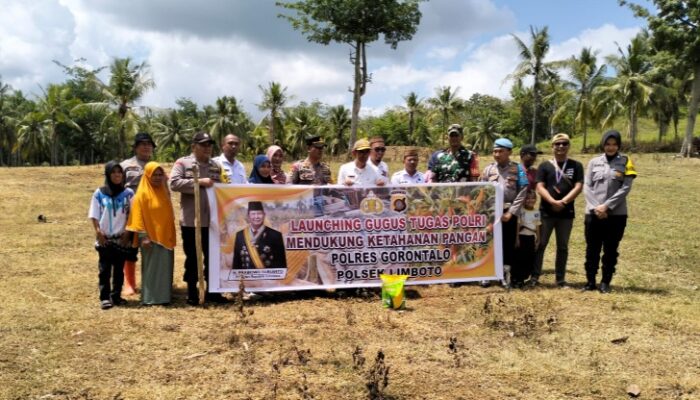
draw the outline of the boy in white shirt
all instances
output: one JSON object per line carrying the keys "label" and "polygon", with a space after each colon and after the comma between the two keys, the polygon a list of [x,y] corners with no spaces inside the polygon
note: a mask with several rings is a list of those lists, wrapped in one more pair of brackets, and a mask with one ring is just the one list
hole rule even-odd
{"label": "boy in white shirt", "polygon": [[529,190],[526,195],[523,205],[519,212],[517,232],[515,260],[512,273],[512,286],[515,288],[524,288],[524,282],[531,276],[533,269],[536,250],[539,245],[541,220],[540,211],[534,207],[538,196],[535,191]]}

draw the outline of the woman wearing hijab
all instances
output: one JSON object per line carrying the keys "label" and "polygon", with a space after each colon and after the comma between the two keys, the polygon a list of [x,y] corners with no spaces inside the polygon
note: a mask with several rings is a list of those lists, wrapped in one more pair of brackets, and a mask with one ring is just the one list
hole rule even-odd
{"label": "woman wearing hijab", "polygon": [[249,183],[258,184],[275,184],[271,177],[272,168],[270,160],[266,155],[257,155],[254,160],[253,167],[249,177]]}
{"label": "woman wearing hijab", "polygon": [[148,162],[144,168],[144,176],[134,199],[126,230],[137,233],[142,255],[142,287],[141,291],[142,303],[146,305],[167,304],[171,302],[174,261],[174,250],[176,243],[175,218],[169,192],[166,185],[166,176],[162,167],[157,162]]}
{"label": "woman wearing hijab", "polygon": [[618,255],[618,247],[624,233],[627,217],[627,208],[626,199],[631,189],[632,183],[637,174],[630,158],[620,153],[621,143],[621,134],[617,131],[612,130],[605,133],[602,138],[601,143],[604,153],[590,161],[585,175],[584,194],[586,202],[585,230],[586,248],[586,257],[585,266],[587,281],[584,291],[596,290],[596,276],[601,258],[600,254],[602,248],[602,279],[598,289],[602,293],[609,293],[611,280],[615,271]]}
{"label": "woman wearing hijab", "polygon": [[134,193],[131,189],[124,187],[124,171],[118,162],[111,161],[105,165],[104,175],[105,179],[105,184],[94,192],[87,217],[92,221],[96,236],[95,247],[99,255],[98,267],[99,271],[99,277],[100,305],[103,310],[111,308],[115,305],[121,305],[126,303],[121,294],[124,279],[123,266],[128,249],[125,227],[129,214]]}
{"label": "woman wearing hijab", "polygon": [[287,184],[287,178],[286,174],[282,171],[282,164],[284,156],[283,149],[279,146],[273,145],[268,148],[266,154],[268,159],[270,160],[272,169],[271,176],[272,179],[275,184]]}

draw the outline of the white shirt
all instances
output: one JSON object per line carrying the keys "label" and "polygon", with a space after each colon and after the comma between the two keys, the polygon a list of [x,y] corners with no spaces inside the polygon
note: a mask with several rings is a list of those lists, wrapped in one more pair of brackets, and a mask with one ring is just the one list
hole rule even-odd
{"label": "white shirt", "polygon": [[378,175],[385,177],[384,178],[388,179],[388,166],[384,161],[380,161],[379,165],[375,165],[371,159],[371,157],[366,164],[370,166],[378,173]]}
{"label": "white shirt", "polygon": [[391,184],[395,185],[404,184],[410,184],[425,183],[426,181],[424,174],[417,170],[412,176],[406,172],[406,169],[400,171],[393,174],[391,178]]}
{"label": "white shirt", "polygon": [[244,165],[239,161],[235,159],[233,164],[229,162],[223,153],[220,156],[213,158],[213,160],[220,163],[226,172],[227,176],[229,177],[230,183],[239,184],[247,184],[248,180],[245,169]]}
{"label": "white shirt", "polygon": [[356,165],[354,160],[340,166],[338,174],[338,184],[345,185],[347,177],[354,177],[350,179],[354,182],[353,186],[376,186],[376,180],[383,178],[376,170],[369,165],[369,160],[365,168],[360,169]]}
{"label": "white shirt", "polygon": [[521,235],[534,236],[536,231],[537,226],[541,225],[540,211],[536,209],[530,210],[523,208],[520,211],[519,222],[521,226],[528,229],[523,229],[518,233]]}

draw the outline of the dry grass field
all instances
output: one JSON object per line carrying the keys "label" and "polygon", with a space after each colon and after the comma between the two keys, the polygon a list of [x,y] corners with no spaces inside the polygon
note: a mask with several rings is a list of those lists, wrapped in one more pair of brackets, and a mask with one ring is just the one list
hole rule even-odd
{"label": "dry grass field", "polygon": [[[414,287],[408,293],[407,310],[399,312],[383,310],[376,292],[363,297],[344,293],[280,294],[238,304],[191,307],[185,305],[181,248],[176,252],[175,303],[168,307],[145,307],[132,295],[127,306],[101,311],[98,305],[96,253],[92,246],[94,238],[86,216],[90,195],[102,181],[102,166],[0,169],[0,399],[371,399],[368,386],[379,387],[374,399],[625,399],[629,385],[638,385],[641,399],[700,399],[700,255],[698,207],[700,196],[700,160],[673,159],[667,155],[635,155],[639,176],[630,195],[630,218],[621,249],[620,262],[611,295],[578,291],[584,283],[582,197],[577,201],[578,212],[571,243],[568,279],[576,289],[553,288],[553,252],[549,251],[545,263],[545,284],[536,290],[507,292],[497,287],[483,289],[474,285]],[[375,363],[379,350],[384,356],[384,369]],[[36,222],[39,214],[47,216],[48,223]]]}

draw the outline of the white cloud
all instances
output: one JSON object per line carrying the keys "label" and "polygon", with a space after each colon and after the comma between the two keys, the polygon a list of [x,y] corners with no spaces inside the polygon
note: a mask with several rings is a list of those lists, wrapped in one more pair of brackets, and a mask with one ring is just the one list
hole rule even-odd
{"label": "white cloud", "polygon": [[548,60],[560,60],[568,58],[574,55],[578,55],[583,47],[589,47],[599,51],[599,65],[603,60],[604,55],[617,54],[617,47],[615,42],[619,43],[621,47],[625,47],[637,33],[640,32],[640,28],[626,28],[622,29],[610,24],[606,24],[598,28],[585,30],[575,37],[558,44],[551,46]]}
{"label": "white cloud", "polygon": [[432,59],[445,60],[450,60],[454,58],[458,54],[459,50],[454,47],[434,47],[427,53],[427,57]]}

